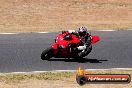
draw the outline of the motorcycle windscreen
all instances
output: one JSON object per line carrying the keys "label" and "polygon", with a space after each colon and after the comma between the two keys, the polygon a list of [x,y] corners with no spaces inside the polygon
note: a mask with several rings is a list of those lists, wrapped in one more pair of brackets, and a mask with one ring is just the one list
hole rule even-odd
{"label": "motorcycle windscreen", "polygon": [[100,41],[100,37],[98,36],[92,36],[92,44],[94,44],[99,41]]}

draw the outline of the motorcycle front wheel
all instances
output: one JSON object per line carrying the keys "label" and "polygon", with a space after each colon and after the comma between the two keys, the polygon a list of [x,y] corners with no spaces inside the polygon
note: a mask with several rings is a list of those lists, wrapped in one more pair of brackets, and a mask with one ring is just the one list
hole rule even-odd
{"label": "motorcycle front wheel", "polygon": [[42,60],[48,60],[52,57],[53,57],[52,47],[50,47],[46,49],[42,52],[41,57]]}

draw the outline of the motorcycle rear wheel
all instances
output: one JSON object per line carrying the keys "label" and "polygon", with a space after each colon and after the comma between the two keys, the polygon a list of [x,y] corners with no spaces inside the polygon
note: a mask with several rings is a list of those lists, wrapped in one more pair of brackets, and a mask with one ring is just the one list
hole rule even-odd
{"label": "motorcycle rear wheel", "polygon": [[42,52],[41,57],[42,60],[48,60],[52,57],[53,57],[52,47],[50,47],[46,49]]}

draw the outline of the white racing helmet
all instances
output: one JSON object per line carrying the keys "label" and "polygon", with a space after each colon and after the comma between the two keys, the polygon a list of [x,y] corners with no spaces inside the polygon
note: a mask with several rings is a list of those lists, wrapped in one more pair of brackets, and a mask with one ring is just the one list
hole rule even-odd
{"label": "white racing helmet", "polygon": [[78,33],[80,37],[85,37],[87,34],[87,28],[85,27],[81,27],[78,29]]}

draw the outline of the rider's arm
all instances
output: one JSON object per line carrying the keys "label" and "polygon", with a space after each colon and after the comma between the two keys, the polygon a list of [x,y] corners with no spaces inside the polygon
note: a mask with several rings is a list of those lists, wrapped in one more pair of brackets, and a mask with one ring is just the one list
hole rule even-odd
{"label": "rider's arm", "polygon": [[89,33],[88,31],[87,36],[85,40],[85,45],[90,46],[92,42],[92,38],[90,32]]}

